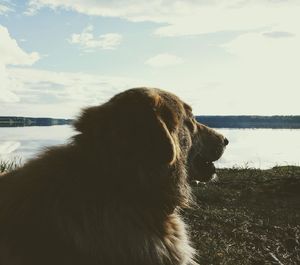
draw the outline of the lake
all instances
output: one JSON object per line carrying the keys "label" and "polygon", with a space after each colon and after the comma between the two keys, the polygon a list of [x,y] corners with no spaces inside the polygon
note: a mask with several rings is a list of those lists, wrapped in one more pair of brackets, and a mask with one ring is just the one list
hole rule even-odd
{"label": "lake", "polygon": [[[269,168],[278,165],[300,165],[300,129],[216,129],[228,138],[230,142],[222,158],[216,164],[217,167],[244,167]],[[29,127],[14,127],[0,128],[0,159],[6,159],[21,158],[23,162],[32,157],[33,157],[45,147],[65,143],[75,133],[69,125],[61,126]]]}

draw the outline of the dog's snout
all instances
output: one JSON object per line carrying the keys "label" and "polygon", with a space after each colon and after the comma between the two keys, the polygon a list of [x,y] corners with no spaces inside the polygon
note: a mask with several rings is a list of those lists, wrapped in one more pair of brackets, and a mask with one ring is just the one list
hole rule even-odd
{"label": "dog's snout", "polygon": [[224,138],[224,144],[226,147],[229,143],[229,140],[226,138]]}

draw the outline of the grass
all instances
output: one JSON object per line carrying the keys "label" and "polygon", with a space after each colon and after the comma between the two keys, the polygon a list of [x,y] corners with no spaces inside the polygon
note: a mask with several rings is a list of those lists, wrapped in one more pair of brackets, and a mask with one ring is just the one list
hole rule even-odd
{"label": "grass", "polygon": [[[193,243],[198,252],[198,263],[205,265],[215,265],[219,264],[234,265],[265,265],[270,264],[285,265],[300,264],[300,167],[284,166],[265,170],[242,168],[222,169],[218,170],[219,181],[205,184],[200,184],[193,187],[197,206],[184,212],[184,216],[190,227],[190,231]],[[20,160],[15,160],[11,162],[5,161],[0,162],[0,172],[11,170],[20,165]]]}
{"label": "grass", "polygon": [[11,160],[1,160],[0,163],[0,174],[8,171],[11,171],[17,168],[21,165],[21,159],[19,158],[15,158]]}
{"label": "grass", "polygon": [[191,236],[198,253],[198,263],[203,264],[249,264],[253,265],[274,264],[300,264],[300,167],[287,166],[283,167],[275,167],[269,170],[247,169],[224,169],[218,170],[219,182],[199,185],[193,188],[197,205],[194,209],[185,212],[185,217],[191,228]]}

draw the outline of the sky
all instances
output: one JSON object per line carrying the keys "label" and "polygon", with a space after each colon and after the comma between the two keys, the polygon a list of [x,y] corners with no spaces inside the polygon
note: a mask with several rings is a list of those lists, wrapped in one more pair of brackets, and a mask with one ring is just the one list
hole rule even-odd
{"label": "sky", "polygon": [[102,104],[115,94],[129,88],[142,86],[157,87],[173,92],[191,105],[196,115],[300,115],[300,0],[104,0],[0,0],[0,116],[11,115],[42,117],[74,118],[83,107]]}

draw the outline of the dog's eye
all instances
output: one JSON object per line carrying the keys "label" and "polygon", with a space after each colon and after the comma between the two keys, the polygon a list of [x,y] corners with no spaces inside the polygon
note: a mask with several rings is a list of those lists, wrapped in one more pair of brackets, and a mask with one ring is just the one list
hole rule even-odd
{"label": "dog's eye", "polygon": [[193,120],[187,119],[189,120],[185,120],[185,124],[189,130],[193,133],[195,132],[195,126],[193,122],[191,121]]}

